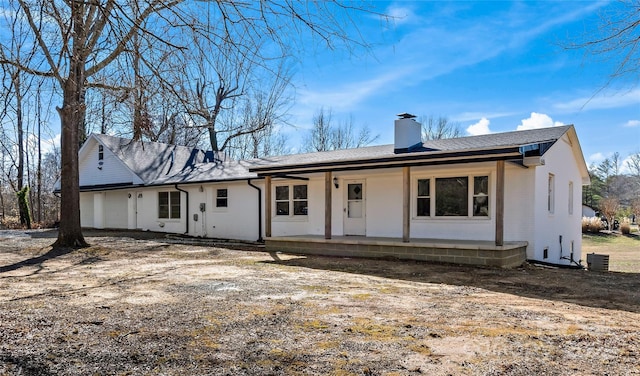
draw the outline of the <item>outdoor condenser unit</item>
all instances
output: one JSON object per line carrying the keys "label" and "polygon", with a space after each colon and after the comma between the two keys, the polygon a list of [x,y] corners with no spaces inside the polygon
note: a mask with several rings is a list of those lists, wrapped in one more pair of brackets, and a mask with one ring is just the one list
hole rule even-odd
{"label": "outdoor condenser unit", "polygon": [[592,271],[607,272],[609,268],[609,255],[599,254],[591,253],[593,254],[587,254],[587,265],[589,270]]}

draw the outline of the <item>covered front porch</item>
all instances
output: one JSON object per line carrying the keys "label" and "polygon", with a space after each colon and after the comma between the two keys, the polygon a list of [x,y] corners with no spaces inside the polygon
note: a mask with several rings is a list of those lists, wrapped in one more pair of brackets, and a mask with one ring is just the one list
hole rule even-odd
{"label": "covered front porch", "polygon": [[400,238],[392,238],[353,236],[334,236],[328,240],[324,236],[305,235],[299,236],[271,237],[265,239],[267,250],[271,252],[281,251],[285,253],[347,257],[382,258],[395,258],[399,259],[499,267],[508,268],[518,267],[524,263],[526,259],[527,242],[507,242],[499,246],[493,241],[454,240],[448,239],[429,239],[411,238],[408,242]]}

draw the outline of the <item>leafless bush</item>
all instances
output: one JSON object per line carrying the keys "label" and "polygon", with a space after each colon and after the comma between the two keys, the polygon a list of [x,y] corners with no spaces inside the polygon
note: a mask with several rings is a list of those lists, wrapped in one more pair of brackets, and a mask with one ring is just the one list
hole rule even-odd
{"label": "leafless bush", "polygon": [[620,223],[620,230],[622,234],[630,234],[631,230],[631,222],[629,218],[625,218],[622,221],[621,225]]}

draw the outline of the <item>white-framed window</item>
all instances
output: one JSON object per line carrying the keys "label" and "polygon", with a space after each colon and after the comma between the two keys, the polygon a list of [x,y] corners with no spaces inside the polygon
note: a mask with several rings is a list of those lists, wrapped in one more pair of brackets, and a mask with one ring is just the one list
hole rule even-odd
{"label": "white-framed window", "polygon": [[417,218],[434,217],[489,217],[489,175],[469,175],[471,176],[417,178],[415,188],[415,214]]}
{"label": "white-framed window", "polygon": [[431,196],[430,194],[431,190],[430,185],[431,179],[418,179],[417,185],[416,215],[419,217],[427,217],[431,216]]}
{"label": "white-framed window", "polygon": [[472,210],[473,216],[488,217],[489,213],[489,176],[474,176],[473,199],[473,206]]}
{"label": "white-framed window", "polygon": [[553,212],[554,214],[555,198],[555,178],[554,174],[549,173],[548,178],[548,198],[547,202],[548,206],[548,212],[552,214]]}
{"label": "white-framed window", "polygon": [[568,211],[569,215],[573,215],[573,213],[574,207],[573,209],[574,203],[574,186],[572,181],[569,182],[568,202]]}
{"label": "white-framed window", "polygon": [[228,206],[228,189],[226,188],[218,188],[214,191],[216,191],[215,202],[215,207],[218,208],[227,208]]}
{"label": "white-framed window", "polygon": [[98,160],[101,161],[104,159],[104,149],[103,145],[98,145]]}
{"label": "white-framed window", "polygon": [[163,192],[158,192],[158,218],[163,219],[179,219],[181,215],[181,196],[179,191],[167,191]]}
{"label": "white-framed window", "polygon": [[277,216],[308,216],[308,192],[306,184],[292,184],[290,185],[275,185],[275,207]]}
{"label": "white-framed window", "polygon": [[435,178],[435,216],[469,216],[469,178],[465,176],[463,177],[457,177]]}

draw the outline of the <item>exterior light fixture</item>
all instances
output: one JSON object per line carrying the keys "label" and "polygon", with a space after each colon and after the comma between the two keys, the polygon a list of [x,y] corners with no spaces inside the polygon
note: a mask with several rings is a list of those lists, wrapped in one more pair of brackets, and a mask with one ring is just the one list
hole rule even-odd
{"label": "exterior light fixture", "polygon": [[333,183],[336,189],[339,188],[339,182],[337,177],[334,177],[333,179]]}

